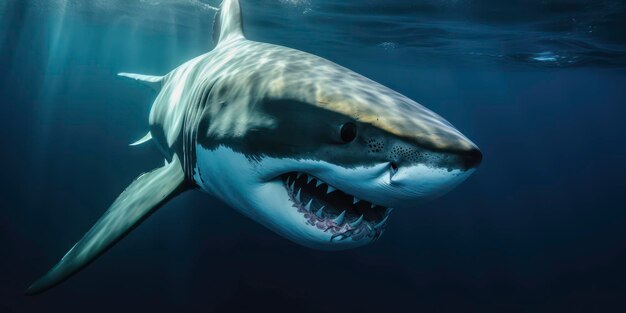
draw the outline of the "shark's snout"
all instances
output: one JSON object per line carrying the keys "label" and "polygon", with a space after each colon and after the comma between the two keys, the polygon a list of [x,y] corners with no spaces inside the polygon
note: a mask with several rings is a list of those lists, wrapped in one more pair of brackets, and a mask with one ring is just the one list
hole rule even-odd
{"label": "shark's snout", "polygon": [[476,147],[474,147],[470,149],[469,150],[458,153],[459,157],[462,161],[465,168],[470,169],[478,167],[482,161],[483,156],[481,151]]}
{"label": "shark's snout", "polygon": [[473,145],[470,148],[462,150],[452,149],[442,149],[434,150],[418,145],[409,145],[400,143],[391,148],[387,157],[391,167],[392,171],[396,171],[419,164],[425,164],[431,167],[441,168],[445,168],[449,170],[460,170],[465,171],[474,169],[478,167],[482,161],[483,156],[479,148]]}
{"label": "shark's snout", "polygon": [[444,156],[443,160],[448,160],[446,166],[450,169],[459,169],[465,171],[474,169],[478,167],[482,161],[483,156],[479,148],[472,143],[468,141],[467,148],[463,149],[451,149],[447,150],[445,149],[434,152]]}
{"label": "shark's snout", "polygon": [[[387,207],[402,208],[414,208],[421,203],[441,196],[452,190],[472,174],[482,161],[482,153],[477,146],[446,122],[443,120],[439,125],[451,136],[445,137],[434,137],[438,142],[430,142],[413,138],[398,137],[378,128],[362,127],[362,142],[368,156],[379,161],[381,165],[385,165],[385,170],[381,171],[376,167],[364,167],[343,178],[344,182],[339,186],[344,186],[351,193]],[[363,177],[356,182],[349,177],[355,177],[357,172]],[[444,140],[450,138],[449,142]]]}

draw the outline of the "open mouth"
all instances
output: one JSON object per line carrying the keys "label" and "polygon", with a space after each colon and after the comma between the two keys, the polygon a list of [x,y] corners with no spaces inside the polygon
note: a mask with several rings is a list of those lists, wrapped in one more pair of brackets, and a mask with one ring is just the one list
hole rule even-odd
{"label": "open mouth", "polygon": [[291,172],[280,176],[293,203],[293,207],[303,214],[309,225],[314,226],[323,231],[332,233],[330,241],[348,239],[359,240],[366,237],[375,240],[382,234],[392,208],[387,208],[355,197],[333,187],[319,179],[308,174],[299,172]]}

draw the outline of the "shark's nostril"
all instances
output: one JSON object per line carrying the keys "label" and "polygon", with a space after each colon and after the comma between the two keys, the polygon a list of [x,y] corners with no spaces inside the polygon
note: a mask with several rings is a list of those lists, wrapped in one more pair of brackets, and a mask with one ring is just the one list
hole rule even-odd
{"label": "shark's nostril", "polygon": [[391,165],[391,168],[394,172],[398,170],[398,166],[395,162],[391,162],[390,167]]}
{"label": "shark's nostril", "polygon": [[390,180],[394,178],[393,177],[398,171],[398,164],[395,162],[390,162],[389,174],[389,178]]}

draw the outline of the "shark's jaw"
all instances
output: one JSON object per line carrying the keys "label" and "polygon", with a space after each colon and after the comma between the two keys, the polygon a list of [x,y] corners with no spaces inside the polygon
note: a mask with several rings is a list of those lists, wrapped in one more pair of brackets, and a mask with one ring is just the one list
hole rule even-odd
{"label": "shark's jaw", "polygon": [[298,244],[319,250],[342,250],[366,245],[378,239],[386,226],[391,209],[380,206],[371,207],[371,203],[362,200],[354,203],[354,197],[341,190],[346,184],[328,183],[317,177],[338,177],[328,163],[319,161],[264,157],[260,159],[253,159],[224,146],[208,149],[196,146],[197,160],[194,177],[196,184],[204,191],[217,197],[236,210],[284,237]]}
{"label": "shark's jaw", "polygon": [[363,200],[342,191],[309,174],[298,172],[283,174],[280,178],[292,204],[293,208],[305,218],[306,224],[319,230],[332,234],[330,241],[355,240],[376,240],[383,232],[388,220],[389,215],[392,209]]}
{"label": "shark's jaw", "polygon": [[275,158],[267,156],[255,158],[236,151],[226,146],[207,148],[198,145],[194,180],[201,189],[217,197],[233,208],[284,237],[301,245],[320,250],[340,250],[360,247],[376,241],[383,233],[390,220],[390,214],[393,208],[399,210],[415,208],[420,202],[442,194],[452,189],[470,175],[474,171],[440,170],[422,167],[394,169],[389,163],[374,163],[368,166],[348,168],[320,160],[289,158]]}

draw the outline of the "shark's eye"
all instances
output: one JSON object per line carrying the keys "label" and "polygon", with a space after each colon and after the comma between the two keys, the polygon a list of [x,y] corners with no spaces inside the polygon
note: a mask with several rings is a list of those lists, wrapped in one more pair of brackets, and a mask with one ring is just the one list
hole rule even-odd
{"label": "shark's eye", "polygon": [[343,125],[342,126],[340,131],[341,139],[346,143],[353,141],[356,137],[357,131],[356,126],[353,122],[348,122]]}

